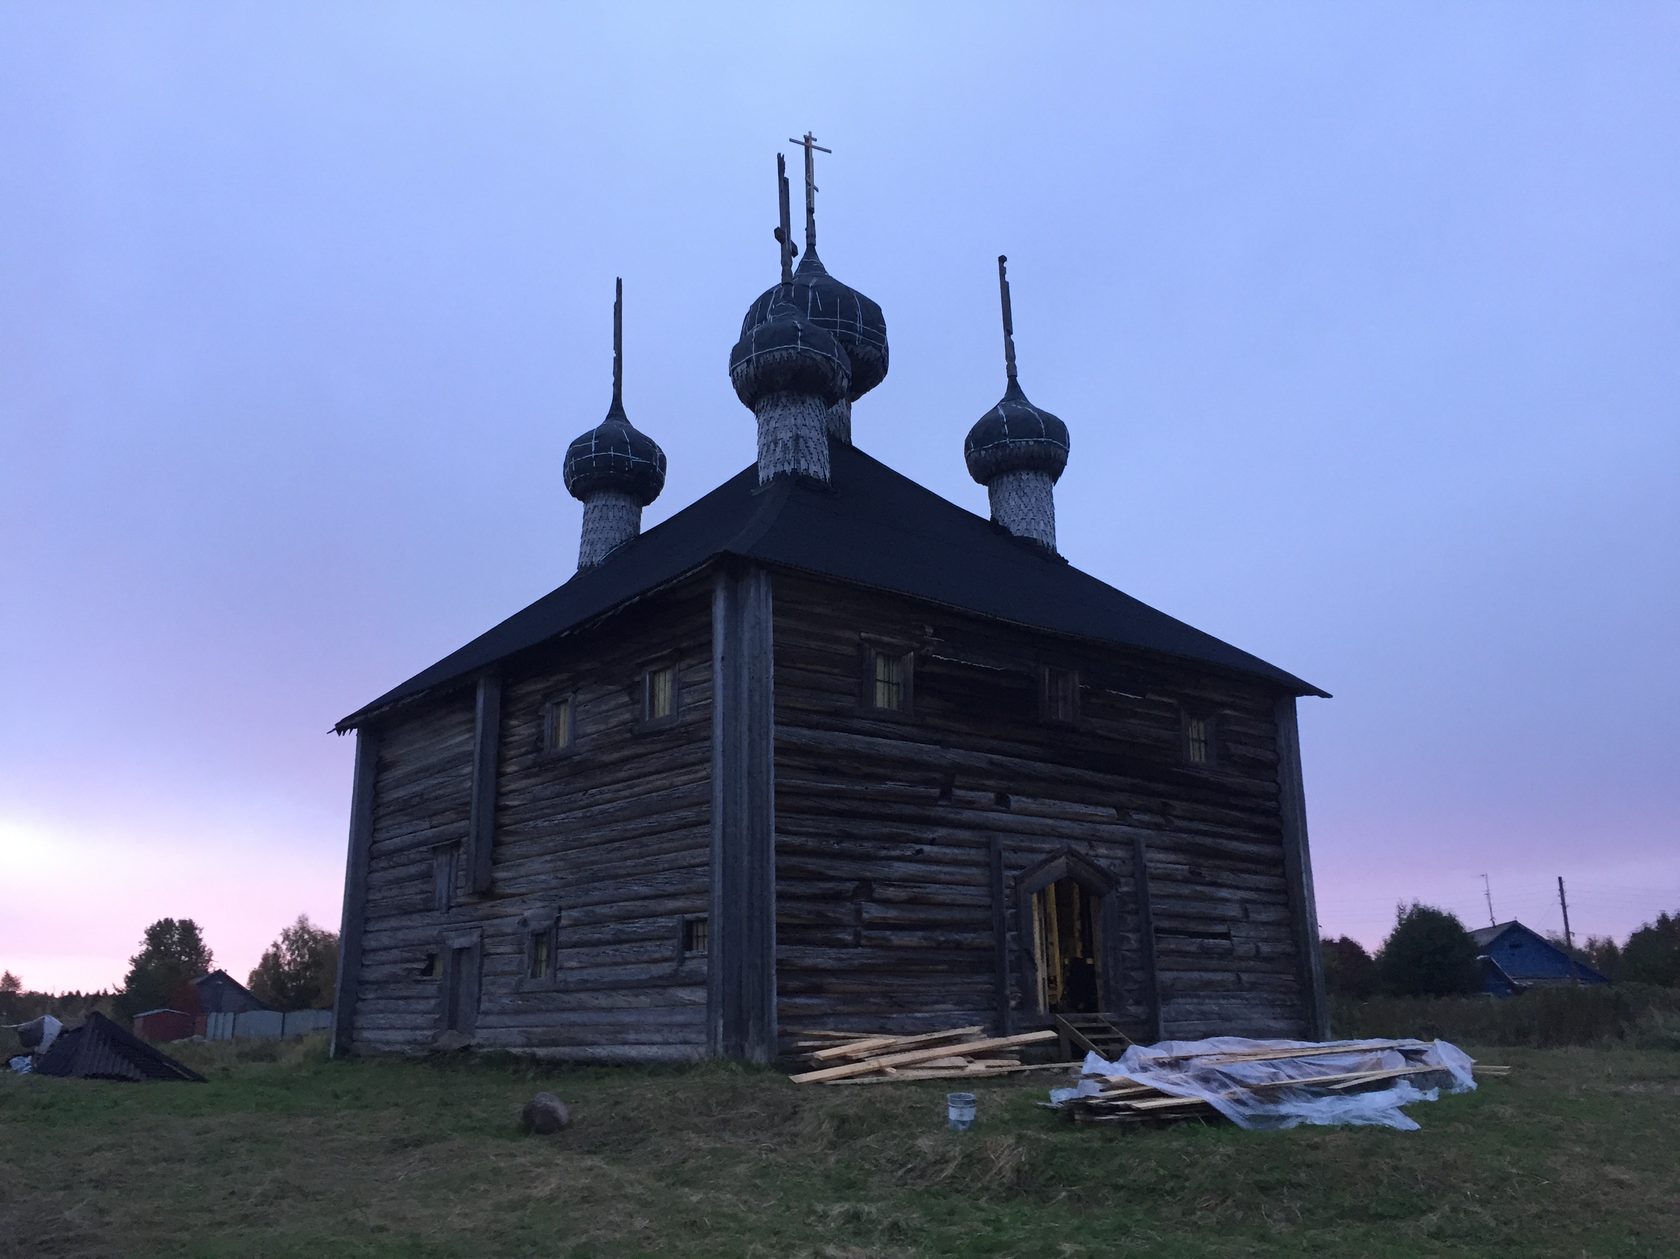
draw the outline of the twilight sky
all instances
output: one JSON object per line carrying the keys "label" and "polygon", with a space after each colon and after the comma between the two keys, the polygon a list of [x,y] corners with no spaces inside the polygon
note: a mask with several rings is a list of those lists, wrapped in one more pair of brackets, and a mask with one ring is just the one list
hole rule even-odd
{"label": "twilight sky", "polygon": [[1483,924],[1485,871],[1499,916],[1557,929],[1556,876],[1566,877],[1575,931],[1621,934],[1680,902],[1680,302],[1680,9],[1670,4],[996,5],[970,2],[822,9],[717,5],[10,5],[0,13],[0,963],[40,989],[115,985],[149,920],[191,915],[237,978],[297,912],[338,925],[352,754],[331,723],[571,576],[581,509],[561,487],[562,452],[608,405],[612,277],[626,278],[626,408],[670,455],[670,481],[646,522],[662,520],[753,459],[753,420],[728,389],[725,358],[748,302],[774,279],[774,153],[807,127],[837,151],[818,168],[824,261],[886,309],[893,373],[856,410],[858,444],[957,503],[986,510],[961,461],[962,436],[1002,391],[994,256],[1009,253],[1023,386],[1071,426],[1074,454],[1058,490],[1059,540],[1072,563],[1336,693],[1301,705],[1308,800],[1322,929],[1378,943],[1400,899],[1425,898]]}

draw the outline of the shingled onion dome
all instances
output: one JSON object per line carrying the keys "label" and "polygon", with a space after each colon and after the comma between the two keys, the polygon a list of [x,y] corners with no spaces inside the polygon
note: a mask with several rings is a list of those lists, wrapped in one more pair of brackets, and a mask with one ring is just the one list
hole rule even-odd
{"label": "shingled onion dome", "polygon": [[1056,548],[1054,486],[1065,468],[1070,450],[1069,432],[1063,420],[1035,406],[1027,398],[1017,380],[1008,284],[1005,273],[1006,257],[999,256],[999,272],[1004,318],[1007,385],[1003,398],[972,427],[965,442],[965,460],[971,476],[988,490],[992,519],[1013,535],[1035,541],[1054,553]]}
{"label": "shingled onion dome", "polygon": [[805,252],[794,272],[791,286],[779,285],[767,291],[750,307],[743,324],[743,333],[765,320],[771,305],[779,300],[788,302],[809,323],[834,337],[847,356],[851,370],[851,382],[845,395],[830,409],[826,423],[830,435],[850,445],[852,404],[883,381],[888,372],[889,350],[884,314],[877,303],[831,276],[820,259],[809,236]]}
{"label": "shingled onion dome", "polygon": [[565,489],[584,504],[578,563],[580,571],[601,564],[611,552],[639,535],[642,509],[656,499],[666,482],[667,457],[656,442],[631,424],[622,405],[622,284],[619,280],[614,310],[614,385],[610,409],[601,424],[577,437],[568,447],[563,468]]}
{"label": "shingled onion dome", "polygon": [[758,423],[758,469],[760,484],[784,474],[803,475],[827,482],[830,474],[827,425],[828,411],[847,396],[853,378],[849,358],[834,336],[802,317],[791,300],[772,299],[760,320],[748,323],[730,354],[729,373],[738,398],[755,413]]}

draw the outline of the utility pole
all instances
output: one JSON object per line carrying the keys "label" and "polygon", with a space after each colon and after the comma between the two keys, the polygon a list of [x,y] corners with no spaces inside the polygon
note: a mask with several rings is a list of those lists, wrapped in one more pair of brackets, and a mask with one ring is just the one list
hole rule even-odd
{"label": "utility pole", "polygon": [[1490,927],[1497,925],[1495,918],[1491,897],[1491,891],[1488,876],[1485,872],[1482,876],[1484,883],[1484,890],[1490,922]]}
{"label": "utility pole", "polygon": [[1557,881],[1570,969],[1573,980],[1578,986],[1581,982],[1580,974],[1575,960],[1572,934],[1569,922],[1567,903],[1563,877],[1559,876]]}

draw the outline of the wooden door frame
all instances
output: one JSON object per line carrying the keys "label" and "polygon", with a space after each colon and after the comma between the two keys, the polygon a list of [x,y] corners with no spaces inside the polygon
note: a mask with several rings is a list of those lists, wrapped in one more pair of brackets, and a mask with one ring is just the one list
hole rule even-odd
{"label": "wooden door frame", "polygon": [[[1123,925],[1119,892],[1123,883],[1119,876],[1068,847],[1044,859],[1016,876],[1017,935],[1019,939],[1020,981],[1023,998],[1037,990],[1033,948],[1029,939],[1033,896],[1061,879],[1070,879],[1096,898],[1097,959],[1099,1007],[1104,1010],[1122,1009],[1124,1001]],[[1047,1017],[1047,1012],[1034,1009],[1030,1012],[1033,1017]]]}
{"label": "wooden door frame", "polygon": [[[482,929],[473,929],[445,933],[441,943],[441,1002],[439,1031],[456,1030],[467,1036],[475,1035],[480,1002],[482,969]],[[462,1000],[465,1016],[462,1027],[450,1028],[450,1018],[458,985],[464,994],[470,994],[470,1001]],[[456,952],[463,950],[468,953],[466,969],[457,974]]]}

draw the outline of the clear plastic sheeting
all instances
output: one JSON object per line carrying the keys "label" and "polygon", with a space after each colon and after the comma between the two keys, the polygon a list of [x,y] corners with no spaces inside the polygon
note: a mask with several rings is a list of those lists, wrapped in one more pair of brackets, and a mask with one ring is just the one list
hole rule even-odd
{"label": "clear plastic sheeting", "polygon": [[1171,1041],[1129,1048],[1117,1062],[1093,1053],[1086,1057],[1078,1087],[1051,1090],[1051,1105],[1062,1106],[1071,1098],[1101,1096],[1116,1083],[1146,1085],[1167,1096],[1201,1099],[1243,1129],[1281,1129],[1302,1125],[1373,1125],[1413,1131],[1420,1126],[1402,1110],[1412,1103],[1436,1100],[1442,1089],[1454,1094],[1474,1089],[1473,1060],[1446,1041],[1361,1041],[1315,1042],[1218,1037],[1195,1041]]}

